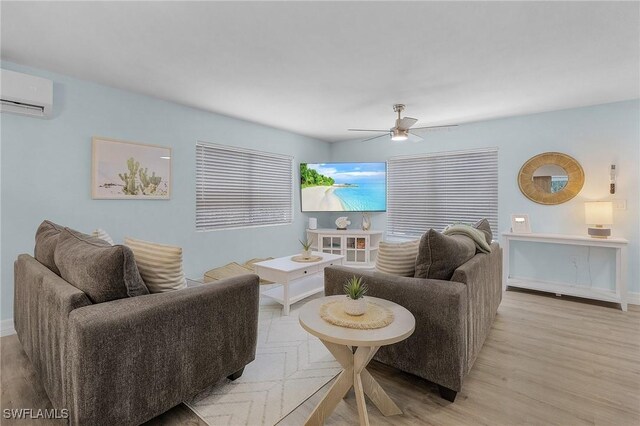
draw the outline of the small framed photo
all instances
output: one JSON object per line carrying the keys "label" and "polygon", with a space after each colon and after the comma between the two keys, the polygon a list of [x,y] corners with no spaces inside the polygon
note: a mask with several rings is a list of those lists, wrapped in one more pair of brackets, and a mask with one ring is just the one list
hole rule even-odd
{"label": "small framed photo", "polygon": [[92,199],[152,199],[169,200],[171,193],[171,148],[159,146],[134,143],[98,137],[92,137]]}
{"label": "small framed photo", "polygon": [[532,233],[528,214],[511,214],[512,233],[527,234]]}

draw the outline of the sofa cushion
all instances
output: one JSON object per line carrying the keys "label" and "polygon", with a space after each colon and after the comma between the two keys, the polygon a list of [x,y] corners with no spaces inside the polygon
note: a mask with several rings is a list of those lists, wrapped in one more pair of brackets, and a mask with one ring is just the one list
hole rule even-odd
{"label": "sofa cushion", "polygon": [[103,240],[66,228],[60,233],[57,246],[55,250],[55,262],[60,272],[62,278],[85,293],[93,303],[100,303],[123,298],[150,294],[138,271],[133,254],[128,247],[120,245],[112,246]]}
{"label": "sofa cushion", "polygon": [[[256,272],[255,263],[274,259],[272,258],[274,257],[268,257],[264,258],[253,258],[248,260],[241,265],[243,267],[248,269],[252,271],[251,273],[258,275]],[[267,279],[260,278],[260,284],[273,284],[273,281],[265,280]],[[208,273],[205,273],[205,277],[206,275]]]}
{"label": "sofa cushion", "polygon": [[34,258],[39,262],[58,275],[60,275],[60,272],[55,263],[54,258],[54,254],[58,241],[59,234],[63,231],[64,227],[47,220],[46,220],[41,223],[36,232],[35,239]]}
{"label": "sofa cushion", "polygon": [[141,275],[147,287],[151,293],[161,293],[186,288],[186,280],[183,271],[183,265],[182,248],[173,246],[138,240],[126,236],[124,243],[132,250]]}
{"label": "sofa cushion", "polygon": [[377,271],[389,274],[409,277],[414,276],[416,260],[420,240],[417,240],[399,243],[387,242],[383,241],[379,243],[375,266]]}
{"label": "sofa cushion", "polygon": [[487,242],[487,244],[491,245],[493,238],[491,227],[488,220],[484,218],[472,225],[475,228],[481,231],[485,234],[485,238]]}
{"label": "sofa cushion", "polygon": [[232,277],[249,274],[253,274],[256,272],[248,267],[241,265],[236,262],[232,262],[217,268],[215,268],[205,272],[203,280],[207,283],[222,280]]}
{"label": "sofa cushion", "polygon": [[95,229],[91,235],[105,241],[111,245],[115,244],[113,240],[109,234],[104,230],[100,228]]}
{"label": "sofa cushion", "polygon": [[415,277],[446,280],[450,280],[455,270],[474,256],[476,252],[476,246],[472,239],[463,235],[444,235],[430,228],[421,238],[415,265]]}

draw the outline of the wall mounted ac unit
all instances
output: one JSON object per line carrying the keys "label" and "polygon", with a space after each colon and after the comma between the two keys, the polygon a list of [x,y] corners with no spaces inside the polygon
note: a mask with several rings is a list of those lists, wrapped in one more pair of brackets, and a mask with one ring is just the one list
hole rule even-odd
{"label": "wall mounted ac unit", "polygon": [[0,112],[5,112],[42,118],[50,118],[52,113],[53,91],[53,81],[4,69],[0,69]]}

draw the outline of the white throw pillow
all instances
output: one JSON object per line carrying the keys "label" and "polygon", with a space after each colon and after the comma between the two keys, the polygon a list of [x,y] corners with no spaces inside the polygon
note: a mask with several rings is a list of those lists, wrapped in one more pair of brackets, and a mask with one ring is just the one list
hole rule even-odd
{"label": "white throw pillow", "polygon": [[129,237],[125,237],[124,244],[129,247],[132,251],[141,276],[145,283],[150,293],[160,293],[186,288],[186,281],[183,270],[182,257],[182,248],[173,246],[138,240]]}
{"label": "white throw pillow", "polygon": [[100,228],[97,229],[92,232],[92,236],[96,237],[103,240],[107,242],[111,245],[114,245],[114,241],[106,231]]}
{"label": "white throw pillow", "polygon": [[399,243],[385,242],[380,242],[376,259],[376,270],[384,273],[401,276],[413,277],[415,272],[415,263],[418,252],[419,240]]}

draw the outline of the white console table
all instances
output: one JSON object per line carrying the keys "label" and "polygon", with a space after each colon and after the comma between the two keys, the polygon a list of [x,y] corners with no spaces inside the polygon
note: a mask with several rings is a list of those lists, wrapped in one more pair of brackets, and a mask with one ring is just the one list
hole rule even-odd
{"label": "white console table", "polygon": [[382,231],[351,229],[344,230],[330,229],[317,229],[315,230],[307,230],[307,238],[312,244],[312,249],[324,253],[329,253],[344,256],[344,264],[353,267],[359,267],[370,268],[375,266],[375,260],[377,256],[378,247],[383,235]]}
{"label": "white console table", "polygon": [[[627,268],[627,252],[628,240],[615,237],[604,239],[594,238],[587,236],[581,236],[557,234],[541,234],[537,233],[525,234],[518,234],[509,232],[502,233],[503,241],[503,287],[505,291],[508,286],[528,289],[618,303],[623,311],[627,311],[627,290],[626,286]],[[615,290],[598,289],[587,286],[565,283],[514,277],[510,270],[510,244],[516,241],[523,241],[527,242],[609,248],[615,250]]]}

